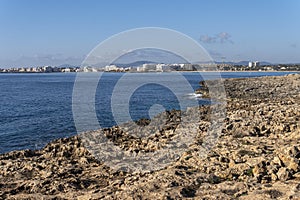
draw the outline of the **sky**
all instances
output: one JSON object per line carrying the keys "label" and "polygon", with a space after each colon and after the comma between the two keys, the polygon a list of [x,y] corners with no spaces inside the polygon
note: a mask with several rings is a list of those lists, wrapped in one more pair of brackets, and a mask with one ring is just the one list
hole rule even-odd
{"label": "sky", "polygon": [[235,62],[252,60],[265,61],[273,63],[300,63],[300,1],[296,0],[195,0],[186,1],[172,0],[167,1],[157,0],[146,1],[136,0],[117,1],[113,0],[101,0],[97,1],[85,0],[74,1],[70,0],[0,0],[0,68],[13,67],[22,67],[40,65],[80,64],[88,53],[101,42],[113,35],[133,28],[150,27],[161,27],[175,30],[187,35],[196,41],[206,49],[215,61],[231,61]]}

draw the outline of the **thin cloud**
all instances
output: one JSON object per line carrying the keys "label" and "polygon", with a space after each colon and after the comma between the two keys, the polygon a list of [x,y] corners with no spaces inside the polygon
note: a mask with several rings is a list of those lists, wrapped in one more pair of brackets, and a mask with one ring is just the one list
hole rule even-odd
{"label": "thin cloud", "polygon": [[297,48],[297,44],[295,43],[294,43],[290,45],[290,47],[295,48]]}
{"label": "thin cloud", "polygon": [[200,41],[206,43],[211,44],[215,43],[219,43],[223,44],[225,43],[229,43],[233,44],[234,43],[231,39],[232,36],[227,32],[221,32],[215,35],[216,36],[202,35],[200,37]]}
{"label": "thin cloud", "polygon": [[200,37],[200,41],[204,42],[205,43],[216,43],[216,39],[218,39],[216,37],[212,37],[207,35],[203,35],[201,36]]}
{"label": "thin cloud", "polygon": [[231,39],[231,35],[229,33],[225,32],[222,32],[218,34],[218,39],[219,39],[221,43],[225,43],[228,42],[233,44],[233,41]]}

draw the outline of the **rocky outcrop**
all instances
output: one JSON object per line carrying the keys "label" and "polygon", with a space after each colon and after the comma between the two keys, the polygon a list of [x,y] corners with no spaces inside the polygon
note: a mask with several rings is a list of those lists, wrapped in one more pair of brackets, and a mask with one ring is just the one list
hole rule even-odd
{"label": "rocky outcrop", "polygon": [[[300,193],[300,97],[300,75],[290,75],[281,77],[270,77],[239,79],[229,79],[224,82],[227,94],[227,112],[221,134],[215,144],[206,157],[200,157],[199,152],[205,136],[211,124],[210,113],[212,109],[208,106],[203,106],[199,108],[193,108],[190,112],[200,112],[199,121],[190,120],[193,124],[197,123],[198,133],[194,143],[189,146],[187,151],[179,158],[168,166],[160,170],[141,173],[128,173],[115,170],[97,160],[84,146],[82,140],[78,136],[56,140],[50,143],[42,149],[36,151],[28,150],[11,152],[0,156],[0,199],[165,199],[183,199],[187,198],[206,199],[300,199]],[[177,111],[170,111],[156,117],[159,121],[161,116],[167,121],[160,126],[158,131],[143,139],[128,133],[129,131],[138,132],[139,126],[147,127],[150,122],[145,119],[128,125],[126,130],[116,127],[102,130],[106,137],[116,145],[127,151],[156,151],[175,137],[184,113]],[[148,131],[152,131],[150,126]]]}

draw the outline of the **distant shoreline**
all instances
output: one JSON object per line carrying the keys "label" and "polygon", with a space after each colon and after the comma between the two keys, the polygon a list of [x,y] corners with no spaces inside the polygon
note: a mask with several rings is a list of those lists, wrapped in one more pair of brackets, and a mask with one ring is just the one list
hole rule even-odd
{"label": "distant shoreline", "polygon": [[65,74],[82,73],[90,74],[93,73],[137,73],[135,74],[142,73],[173,73],[177,72],[192,73],[197,73],[202,72],[200,73],[207,72],[209,73],[214,72],[219,73],[223,72],[238,73],[256,72],[254,73],[265,72],[273,72],[275,73],[280,72],[284,72],[288,73],[291,72],[296,73],[300,73],[300,71],[260,71],[256,70],[246,71],[231,71],[227,70],[229,71],[166,71],[162,72],[156,71],[158,72],[153,71],[149,72],[123,72],[111,71],[87,72],[0,72],[0,74]]}

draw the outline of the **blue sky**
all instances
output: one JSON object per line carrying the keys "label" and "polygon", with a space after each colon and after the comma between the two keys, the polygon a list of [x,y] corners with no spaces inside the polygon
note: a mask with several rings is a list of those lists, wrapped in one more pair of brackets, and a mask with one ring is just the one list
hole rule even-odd
{"label": "blue sky", "polygon": [[256,60],[278,63],[300,63],[300,1],[296,0],[211,0],[171,1],[153,0],[149,1],[133,0],[120,1],[110,0],[96,1],[46,0],[42,1],[38,0],[0,0],[0,67],[21,66],[39,65],[80,64],[84,57],[98,44],[110,36],[129,29],[144,27],[160,27],[173,29],[183,33],[198,41],[211,55],[215,60],[219,61],[223,59],[227,61]]}

